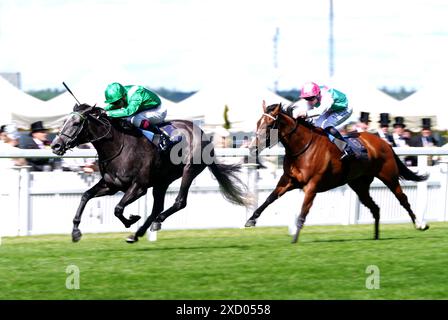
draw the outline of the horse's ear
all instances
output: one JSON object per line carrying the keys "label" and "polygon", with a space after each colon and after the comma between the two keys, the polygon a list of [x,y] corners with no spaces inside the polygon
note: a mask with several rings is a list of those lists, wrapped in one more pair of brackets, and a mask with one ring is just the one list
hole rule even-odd
{"label": "horse's ear", "polygon": [[263,110],[263,112],[266,113],[266,104],[265,100],[263,100],[262,104]]}

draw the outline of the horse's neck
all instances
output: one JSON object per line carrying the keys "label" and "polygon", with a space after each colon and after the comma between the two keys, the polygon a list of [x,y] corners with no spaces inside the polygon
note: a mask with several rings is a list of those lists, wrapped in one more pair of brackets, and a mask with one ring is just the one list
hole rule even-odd
{"label": "horse's neck", "polygon": [[[123,147],[124,140],[123,133],[117,130],[111,125],[111,137],[106,137],[102,139],[96,141],[92,141],[93,146],[94,146],[98,153],[99,160],[102,161],[110,160],[118,155]],[[94,134],[100,136],[104,135],[104,132],[99,132]]]}
{"label": "horse's neck", "polygon": [[287,120],[284,120],[283,125],[279,131],[280,139],[286,150],[293,154],[298,154],[305,151],[313,142],[314,138],[320,135],[309,127],[305,125],[300,123],[296,123],[291,119]]}

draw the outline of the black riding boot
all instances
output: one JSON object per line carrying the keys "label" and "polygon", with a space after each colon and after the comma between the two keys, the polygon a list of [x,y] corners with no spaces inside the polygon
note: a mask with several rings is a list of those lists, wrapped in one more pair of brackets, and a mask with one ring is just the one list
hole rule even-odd
{"label": "black riding boot", "polygon": [[339,149],[343,154],[342,155],[340,159],[342,160],[346,160],[354,156],[354,153],[346,141],[337,129],[332,126],[331,126],[324,129],[327,133],[327,134],[331,134],[331,135],[336,138],[332,141]]}
{"label": "black riding boot", "polygon": [[173,144],[173,142],[170,136],[166,131],[161,128],[157,128],[160,135],[159,145],[162,151],[166,151],[170,149],[170,148]]}

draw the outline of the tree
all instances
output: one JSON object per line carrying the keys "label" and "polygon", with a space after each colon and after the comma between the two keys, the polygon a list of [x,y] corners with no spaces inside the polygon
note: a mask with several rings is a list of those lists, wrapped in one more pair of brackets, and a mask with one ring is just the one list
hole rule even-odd
{"label": "tree", "polygon": [[231,124],[228,118],[228,114],[229,108],[226,104],[225,106],[224,111],[224,123],[223,127],[227,130],[229,130],[231,128]]}

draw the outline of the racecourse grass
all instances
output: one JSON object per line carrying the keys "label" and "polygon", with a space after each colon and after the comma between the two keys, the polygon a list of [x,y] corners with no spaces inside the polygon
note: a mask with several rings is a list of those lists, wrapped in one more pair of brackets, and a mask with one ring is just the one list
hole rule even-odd
{"label": "racecourse grass", "polygon": [[[428,232],[415,231],[411,224],[382,224],[379,242],[372,240],[373,225],[331,226],[307,226],[303,230],[298,244],[292,245],[286,227],[174,231],[160,231],[156,242],[147,241],[146,236],[139,242],[131,245],[123,241],[128,233],[102,234],[85,234],[79,243],[72,243],[69,235],[55,235],[3,238],[0,247],[0,299],[35,299],[39,300],[56,299],[194,299],[251,299],[264,300],[335,299],[448,299],[448,223],[432,223]],[[65,272],[70,264],[80,269],[80,289],[67,289],[66,280],[73,274]],[[370,283],[367,267],[372,265],[379,268],[379,289],[368,289],[365,282]]]}

